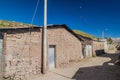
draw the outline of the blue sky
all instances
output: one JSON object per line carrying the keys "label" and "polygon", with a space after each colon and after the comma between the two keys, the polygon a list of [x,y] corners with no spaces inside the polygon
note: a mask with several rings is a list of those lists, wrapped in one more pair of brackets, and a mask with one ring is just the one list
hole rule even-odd
{"label": "blue sky", "polygon": [[[90,34],[92,34],[96,36],[101,37],[102,30],[103,32],[104,30],[106,38],[107,37],[120,37],[119,26],[120,28],[120,0],[48,0],[48,24],[66,24],[72,29],[76,29],[81,30]],[[0,0],[0,19],[26,23],[31,23],[31,19],[32,19],[35,8],[37,1],[38,0]],[[38,8],[37,13],[34,20],[33,24],[41,26],[42,24],[43,26],[43,0],[40,0],[40,2]]]}

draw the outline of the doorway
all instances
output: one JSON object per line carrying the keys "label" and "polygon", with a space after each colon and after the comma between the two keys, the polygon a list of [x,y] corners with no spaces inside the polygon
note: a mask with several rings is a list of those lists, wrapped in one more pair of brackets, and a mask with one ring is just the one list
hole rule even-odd
{"label": "doorway", "polygon": [[49,70],[51,70],[55,68],[55,45],[49,45],[49,49],[48,60]]}
{"label": "doorway", "polygon": [[86,45],[86,57],[92,57],[92,46],[90,45]]}

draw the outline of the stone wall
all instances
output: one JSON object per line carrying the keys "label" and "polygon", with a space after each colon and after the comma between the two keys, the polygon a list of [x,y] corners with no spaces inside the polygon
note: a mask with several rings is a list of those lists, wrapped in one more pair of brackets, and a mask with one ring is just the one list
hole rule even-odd
{"label": "stone wall", "polygon": [[93,56],[96,56],[101,54],[104,53],[104,42],[93,41]]}
{"label": "stone wall", "polygon": [[[29,80],[30,75],[34,75],[41,74],[42,56],[42,32],[41,28],[33,28],[29,34],[29,29],[16,29],[7,31],[6,40],[5,65],[4,79],[7,80]],[[64,65],[70,63],[68,62],[80,60],[83,56],[82,55],[82,50],[81,42],[72,34],[64,28],[52,28],[47,30],[47,36],[48,40],[47,44],[49,49],[49,45],[54,45],[56,46],[56,50],[55,54],[56,56],[55,61],[56,67],[60,67]],[[48,68],[48,60],[47,58],[47,70]],[[48,54],[47,57],[48,59]]]}
{"label": "stone wall", "polygon": [[82,52],[82,46],[80,41],[72,34],[65,29],[63,28],[52,28],[54,29],[49,29],[48,32],[48,45],[56,45],[56,53],[55,51],[56,55],[56,67],[62,66],[64,64],[69,63],[69,62],[78,60],[82,58],[83,57]]}
{"label": "stone wall", "polygon": [[30,34],[28,31],[30,30],[26,29],[21,29],[23,30],[16,30],[8,31],[7,34],[6,47],[5,64],[5,71],[4,78],[10,80],[24,80],[22,79],[26,80],[25,78],[29,75],[40,74],[41,72],[41,38],[42,38],[40,29],[37,30],[33,30]]}
{"label": "stone wall", "polygon": [[115,44],[108,44],[108,49],[107,53],[117,53],[117,49]]}

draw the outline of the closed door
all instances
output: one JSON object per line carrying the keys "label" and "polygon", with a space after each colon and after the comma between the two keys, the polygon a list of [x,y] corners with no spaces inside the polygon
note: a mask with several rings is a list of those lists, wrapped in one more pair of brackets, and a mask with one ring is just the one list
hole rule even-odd
{"label": "closed door", "polygon": [[92,46],[90,45],[86,45],[86,57],[92,57]]}
{"label": "closed door", "polygon": [[92,57],[92,47],[93,46],[89,45],[89,53],[90,55],[88,56]]}
{"label": "closed door", "polygon": [[86,57],[90,56],[89,55],[89,45],[86,45]]}
{"label": "closed door", "polygon": [[48,60],[49,64],[49,70],[56,68],[55,67],[55,46],[54,45],[50,45],[49,48],[49,62]]}

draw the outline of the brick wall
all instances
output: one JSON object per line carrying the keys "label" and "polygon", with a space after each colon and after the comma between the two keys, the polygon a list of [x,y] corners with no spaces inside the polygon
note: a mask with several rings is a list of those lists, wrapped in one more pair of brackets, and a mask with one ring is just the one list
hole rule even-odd
{"label": "brick wall", "polygon": [[59,28],[55,29],[49,29],[48,32],[48,45],[56,45],[56,66],[58,67],[62,65],[63,64],[69,63],[71,61],[75,61],[80,59],[84,56],[82,56],[82,52],[81,48],[82,50],[81,42],[73,35],[65,29],[63,28]]}
{"label": "brick wall", "polygon": [[103,53],[104,51],[104,42],[101,42],[93,41],[93,56],[99,55]]}
{"label": "brick wall", "polygon": [[[41,48],[42,50],[42,32],[41,28],[36,28],[31,30],[31,33],[29,33],[29,29],[19,29],[11,30],[7,31],[6,40],[5,65],[4,79],[7,80],[13,79],[14,80],[28,80],[28,78],[30,75],[34,75],[41,74],[41,68],[42,60],[41,62],[42,53]],[[75,61],[81,59],[82,57],[81,42],[72,34],[64,28],[50,28],[52,29],[48,29],[47,33],[48,43],[47,43],[49,48],[49,45],[56,45],[56,67],[59,67],[65,64],[67,64],[71,61]],[[47,61],[47,69],[48,67],[48,60]],[[47,57],[48,58],[48,54]]]}
{"label": "brick wall", "polygon": [[31,74],[33,75],[34,74],[40,74],[41,72],[41,38],[42,38],[40,29],[36,30],[31,32],[31,35],[28,31],[30,30],[25,29],[25,30],[23,29],[21,30],[16,30],[8,31],[7,35],[6,46],[5,64],[5,75],[4,77],[9,80],[10,79],[16,80],[20,80],[21,78],[21,80],[25,79],[25,77]]}

